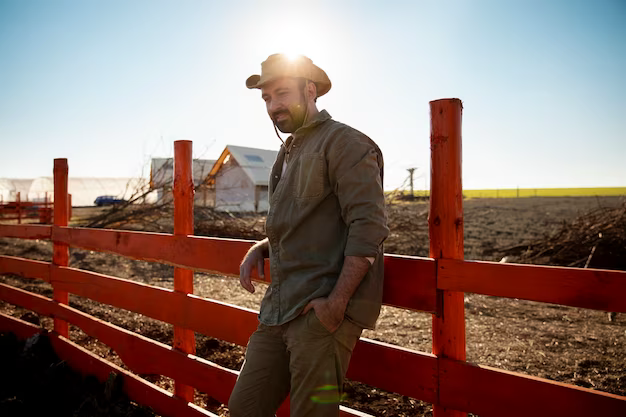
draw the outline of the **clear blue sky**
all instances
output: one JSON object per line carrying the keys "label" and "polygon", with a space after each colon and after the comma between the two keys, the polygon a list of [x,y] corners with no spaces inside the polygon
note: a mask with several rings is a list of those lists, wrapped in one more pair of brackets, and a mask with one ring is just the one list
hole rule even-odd
{"label": "clear blue sky", "polygon": [[413,165],[426,175],[415,182],[420,189],[429,181],[429,100],[456,96],[464,101],[463,132],[464,188],[626,186],[626,2],[622,1],[277,1],[114,1],[0,0],[0,177],[27,178],[52,175],[52,158],[68,157],[71,176],[120,177],[147,175],[149,157],[171,156],[174,139],[193,139],[195,157],[216,158],[227,144],[275,149],[279,146],[258,91],[245,89],[245,78],[260,71],[260,63],[273,52],[303,53],[328,72],[334,88],[317,103],[335,118],[365,132],[380,145],[386,160],[386,189],[399,187]]}

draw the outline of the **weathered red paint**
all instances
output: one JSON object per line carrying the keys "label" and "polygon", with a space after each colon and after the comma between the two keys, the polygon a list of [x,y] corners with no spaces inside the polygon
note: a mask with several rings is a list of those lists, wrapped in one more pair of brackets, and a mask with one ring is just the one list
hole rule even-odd
{"label": "weathered red paint", "polygon": [[375,386],[387,391],[394,392],[434,404],[437,400],[437,359],[434,355],[416,351],[365,338],[361,338],[354,349],[347,375],[348,378],[370,385]]}
{"label": "weathered red paint", "polygon": [[25,239],[39,239],[48,240],[51,238],[52,226],[46,225],[18,225],[0,224],[0,237],[18,238]]}
{"label": "weathered red paint", "polygon": [[[54,176],[54,225],[57,227],[67,226],[69,217],[68,210],[68,166],[67,159],[55,159],[53,172]],[[55,241],[53,247],[53,264],[59,266],[68,266],[69,262],[69,248],[67,244]],[[67,323],[57,318],[54,318],[54,330],[62,336],[69,338],[69,328]],[[53,296],[54,300],[60,303],[69,304],[69,293],[53,287]]]}
{"label": "weathered red paint", "polygon": [[8,315],[0,312],[0,329],[4,332],[9,332],[14,334],[20,339],[27,339],[42,331],[40,327],[25,321]]}
{"label": "weathered red paint", "polygon": [[20,224],[21,224],[22,211],[21,208],[22,207],[20,203],[21,203],[21,192],[17,192],[16,198],[17,206],[17,223]]}
{"label": "weathered red paint", "polygon": [[483,417],[499,417],[505,415],[509,417],[599,416],[608,417],[626,416],[626,397],[611,394],[544,379],[483,366],[474,365],[466,362],[443,359],[439,359],[440,372],[439,397],[442,406],[474,413]]}
{"label": "weathered red paint", "polygon": [[78,369],[83,375],[94,375],[102,382],[106,381],[112,371],[121,376],[123,389],[130,399],[140,404],[151,407],[157,414],[165,416],[204,417],[218,417],[211,413],[172,395],[171,393],[99,357],[88,350],[77,345],[57,334],[50,334],[51,343],[57,354],[67,362],[73,369]]}
{"label": "weathered red paint", "polygon": [[26,278],[40,279],[47,282],[50,282],[50,269],[51,265],[49,262],[37,261],[16,257],[0,255],[0,274],[11,274]]}
{"label": "weathered red paint", "polygon": [[[461,121],[462,105],[460,99],[444,99],[430,102],[431,116],[431,182],[429,219],[430,257],[437,259],[463,259],[463,219],[461,173]],[[437,314],[433,315],[432,326],[433,341],[432,345],[433,353],[439,357],[461,360],[466,359],[465,338],[464,299],[463,292],[437,290]],[[445,408],[435,403],[433,410],[434,417],[466,417],[466,413]]]}
{"label": "weathered red paint", "polygon": [[[122,308],[223,340],[245,346],[250,336],[258,324],[257,311],[247,309],[201,298],[191,295],[184,295],[177,292],[136,282],[67,267],[52,267],[50,273],[52,283],[61,289],[83,297]],[[355,349],[348,374],[351,379],[371,384],[376,384],[379,388],[400,393],[426,401],[434,402],[435,381],[431,375],[435,365],[434,356],[396,347],[379,342],[362,339]],[[376,357],[377,361],[372,361],[371,357]],[[11,274],[13,270],[4,270]]]}
{"label": "weathered red paint", "polygon": [[[74,369],[85,375],[95,375],[102,383],[107,380],[111,372],[117,373],[123,380],[122,388],[129,398],[137,403],[151,407],[155,412],[161,415],[193,417],[217,417],[216,415],[189,404],[175,397],[170,393],[127,371],[103,359],[53,332],[48,334],[52,345],[58,356],[64,360]],[[0,313],[0,329],[14,333],[21,339],[25,339],[43,331],[39,327],[7,315]]]}
{"label": "weathered red paint", "polygon": [[494,296],[513,298],[607,311],[626,312],[626,271],[617,271],[531,265],[504,264],[491,262],[451,260],[438,260],[438,285],[439,289],[476,293]]}
{"label": "weathered red paint", "polygon": [[[240,261],[254,242],[246,240],[217,238],[198,236],[178,236],[156,233],[123,231],[99,229],[69,228],[53,228],[52,235],[53,240],[63,242],[75,247],[126,256],[134,259],[159,262],[205,272],[214,272],[238,276]],[[435,312],[435,296],[436,292],[435,263],[433,259],[394,255],[385,255],[385,277],[383,303],[418,311]],[[269,267],[266,263],[266,281],[270,280]],[[260,280],[254,271],[254,280]]]}
{"label": "weathered red paint", "polygon": [[[174,181],[173,185],[174,203],[174,235],[179,236],[193,235],[194,231],[193,220],[194,196],[194,188],[192,170],[192,142],[179,140],[174,142]],[[195,336],[194,331],[174,325],[174,339],[173,344],[175,348],[185,353],[195,354]],[[193,270],[176,267],[174,271],[174,290],[180,294],[193,293]],[[175,394],[187,401],[192,402],[194,397],[194,388],[184,384],[179,380],[175,380]]]}
{"label": "weathered red paint", "polygon": [[[224,368],[201,358],[185,354],[171,347],[104,321],[65,305],[59,304],[48,298],[0,283],[0,298],[12,304],[18,305],[46,316],[58,317],[78,327],[87,334],[110,346],[130,369],[137,373],[144,374],[161,374],[179,381],[188,386],[210,393],[212,397],[223,403],[227,403],[231,391],[237,378],[238,372]],[[344,409],[344,415],[356,415],[349,409]]]}

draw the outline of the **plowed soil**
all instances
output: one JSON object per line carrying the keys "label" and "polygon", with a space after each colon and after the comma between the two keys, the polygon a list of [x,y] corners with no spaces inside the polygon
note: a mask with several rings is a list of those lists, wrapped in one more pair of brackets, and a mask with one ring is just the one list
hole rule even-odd
{"label": "plowed soil", "polygon": [[[467,351],[468,361],[626,396],[626,315],[619,314],[610,320],[605,312],[472,294],[465,294]],[[524,244],[560,230],[564,222],[600,206],[618,207],[624,201],[619,198],[578,198],[473,199],[464,201],[465,258],[470,259],[499,261],[508,248]],[[70,266],[169,288],[173,287],[173,268],[166,265],[136,261],[114,255],[71,249]],[[424,202],[390,204],[388,210],[391,233],[384,249],[388,253],[428,256],[428,204]],[[366,330],[362,336],[421,351],[431,352],[431,315],[384,306],[376,330]],[[430,404],[354,382],[347,381],[345,406],[380,416],[432,416],[432,408]],[[168,324],[72,295],[69,302],[72,306],[115,324],[165,343],[172,343],[172,328]],[[249,294],[239,287],[238,280],[227,276],[195,273],[194,291],[197,295],[257,309],[266,286],[258,283],[256,294]],[[209,223],[197,223],[197,232],[226,237],[262,238],[264,218],[260,216],[224,217]],[[197,355],[236,370],[241,366],[245,348],[197,334]],[[50,261],[52,254],[51,242],[0,239],[0,254]],[[118,365],[124,366],[111,349],[72,327],[71,339]],[[52,289],[45,283],[6,275],[0,277],[2,282],[48,296],[52,296]],[[227,408],[198,391],[195,401],[215,413],[228,416]],[[22,309],[0,301],[0,311],[20,318],[28,312]],[[145,377],[163,388],[173,389],[172,381],[159,375]],[[44,328],[52,329],[51,319],[35,317],[31,313],[25,318],[39,321]],[[75,221],[89,214],[90,209],[77,209],[74,214]],[[0,401],[6,400],[2,391]]]}

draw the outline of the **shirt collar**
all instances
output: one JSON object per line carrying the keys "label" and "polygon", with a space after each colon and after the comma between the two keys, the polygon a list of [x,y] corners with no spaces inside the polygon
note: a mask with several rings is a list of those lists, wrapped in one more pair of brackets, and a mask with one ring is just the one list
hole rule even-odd
{"label": "shirt collar", "polygon": [[321,110],[311,119],[307,121],[304,125],[299,128],[291,135],[285,140],[285,146],[288,148],[296,136],[300,137],[308,131],[318,126],[326,121],[331,119],[331,115],[325,110]]}
{"label": "shirt collar", "polygon": [[294,132],[294,136],[302,133],[307,130],[311,129],[317,126],[330,119],[332,119],[330,115],[327,111],[323,109],[316,114],[313,118],[307,121],[304,125],[299,128]]}

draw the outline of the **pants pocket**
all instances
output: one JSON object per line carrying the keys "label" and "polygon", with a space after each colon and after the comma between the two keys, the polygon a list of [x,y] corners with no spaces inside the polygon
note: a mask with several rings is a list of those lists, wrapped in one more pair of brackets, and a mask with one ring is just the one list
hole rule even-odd
{"label": "pants pocket", "polygon": [[327,335],[333,335],[322,323],[317,316],[313,307],[307,314],[306,320],[307,326],[311,330],[316,333]]}

